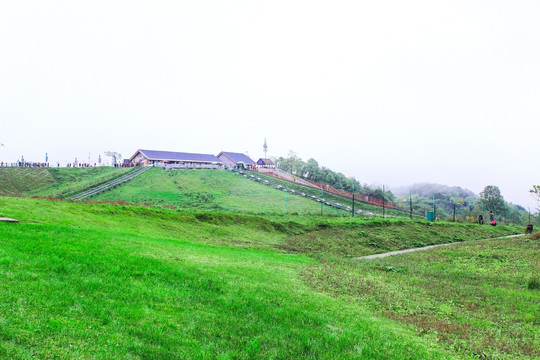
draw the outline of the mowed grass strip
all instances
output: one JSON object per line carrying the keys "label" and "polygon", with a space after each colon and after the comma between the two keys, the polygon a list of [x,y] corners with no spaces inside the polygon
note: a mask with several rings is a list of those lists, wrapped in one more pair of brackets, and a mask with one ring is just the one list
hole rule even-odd
{"label": "mowed grass strip", "polygon": [[285,251],[306,254],[318,259],[338,259],[359,257],[369,255],[407,249],[423,247],[438,244],[442,244],[492,238],[519,233],[519,228],[515,226],[481,226],[473,224],[431,222],[413,220],[368,218],[357,218],[355,219],[337,219],[319,220],[319,224],[314,224],[312,231],[287,237],[280,247]]}
{"label": "mowed grass strip", "polygon": [[387,317],[415,327],[420,336],[436,339],[462,355],[485,359],[539,359],[540,353],[540,290],[529,287],[530,279],[538,278],[540,271],[540,241],[522,237],[509,239],[497,239],[457,244],[445,247],[373,260],[330,262],[323,259],[317,264],[311,264],[304,273],[305,281],[318,289],[363,306],[367,305]]}
{"label": "mowed grass strip", "polygon": [[[314,201],[290,194],[255,182],[246,178],[240,174],[222,170],[187,169],[183,170],[164,170],[156,168],[148,171],[124,185],[98,195],[91,200],[100,201],[123,201],[136,204],[151,204],[163,206],[171,206],[181,209],[193,209],[209,211],[223,211],[240,213],[265,214],[285,213],[318,214],[321,210],[321,205]],[[348,216],[347,212],[326,206],[323,213],[344,216]]]}
{"label": "mowed grass strip", "polygon": [[[35,199],[0,198],[1,212],[19,218],[20,224],[0,224],[0,358],[21,359],[39,358],[80,359],[112,358],[133,359],[238,359],[261,358],[286,359],[442,359],[453,358],[431,341],[415,337],[403,326],[373,316],[371,312],[313,290],[304,284],[299,274],[312,260],[306,257],[251,249],[241,249],[200,243],[194,233],[211,238],[216,245],[223,234],[214,235],[215,227],[194,219],[178,217],[174,211],[58,202]],[[254,232],[259,241],[277,241],[280,234],[268,229]],[[249,225],[233,225],[222,225],[226,232],[244,234]]]}

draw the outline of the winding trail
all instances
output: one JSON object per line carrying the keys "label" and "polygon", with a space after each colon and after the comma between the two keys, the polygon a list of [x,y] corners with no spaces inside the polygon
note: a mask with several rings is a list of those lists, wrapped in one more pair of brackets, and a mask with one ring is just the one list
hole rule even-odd
{"label": "winding trail", "polygon": [[514,235],[511,235],[494,238],[475,240],[468,241],[464,242],[458,242],[432,245],[428,246],[402,250],[385,253],[377,254],[366,256],[358,257],[354,259],[356,260],[372,259],[379,258],[383,258],[389,256],[407,253],[411,252],[427,250],[433,248],[452,245],[474,241],[491,240],[509,238],[524,236],[524,234],[518,234]]}

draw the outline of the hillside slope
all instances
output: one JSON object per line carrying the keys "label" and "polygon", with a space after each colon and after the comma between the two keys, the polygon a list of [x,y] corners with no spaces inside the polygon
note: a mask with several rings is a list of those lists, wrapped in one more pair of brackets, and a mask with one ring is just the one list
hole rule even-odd
{"label": "hillside slope", "polygon": [[0,195],[17,195],[44,187],[55,182],[54,178],[46,168],[18,168],[0,167]]}
{"label": "hillside slope", "polygon": [[[282,180],[260,173],[252,173],[256,176],[261,178],[281,185],[297,192],[298,193],[304,193],[310,196],[321,197],[321,190]],[[383,208],[375,205],[363,203],[357,200],[354,205],[356,214],[356,216],[383,216]],[[326,192],[322,192],[323,196],[325,200],[335,203],[338,203],[346,207],[353,207],[352,199],[351,199],[336,195]],[[384,215],[388,217],[409,218],[409,212],[386,208],[384,211]],[[420,219],[425,217],[417,214],[413,214],[413,218]]]}
{"label": "hillside slope", "polygon": [[87,188],[103,181],[109,180],[122,174],[132,170],[131,168],[117,168],[104,166],[102,167],[78,168],[16,168],[0,167],[0,194],[7,195],[26,195],[55,196],[60,197],[63,195]]}
{"label": "hillside slope", "polygon": [[[239,174],[221,170],[163,170],[155,168],[150,170],[126,184],[92,198],[92,200],[123,201],[139,204],[152,204],[164,206],[173,206],[180,209],[192,209],[237,212],[260,214],[265,213],[278,213],[319,214],[321,210],[320,204],[310,200],[274,189],[249,180]],[[344,216],[348,216],[348,212],[325,206],[323,213]]]}
{"label": "hillside slope", "polygon": [[55,181],[47,186],[42,187],[31,192],[28,194],[35,195],[44,195],[65,196],[75,192],[83,190],[102,182],[107,181],[133,170],[132,168],[119,168],[104,166],[99,167],[79,168],[50,168],[49,170]]}

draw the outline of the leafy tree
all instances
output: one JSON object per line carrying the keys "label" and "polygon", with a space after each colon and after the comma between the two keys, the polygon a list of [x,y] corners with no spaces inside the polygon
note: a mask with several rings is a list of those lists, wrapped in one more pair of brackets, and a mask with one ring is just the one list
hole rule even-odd
{"label": "leafy tree", "polygon": [[[374,191],[365,185],[363,186],[354,178],[347,178],[345,174],[335,172],[325,167],[320,167],[317,161],[312,158],[305,162],[297,156],[297,154],[292,151],[290,151],[287,157],[279,157],[275,162],[279,169],[294,175],[302,177],[306,179],[328,184],[329,185],[337,189],[345,190],[351,192],[354,186],[355,192],[381,199],[382,199],[382,190],[377,193],[371,194],[369,193]],[[390,202],[394,202],[394,195],[390,192],[386,192],[386,200]]]}
{"label": "leafy tree", "polygon": [[315,159],[311,158],[306,163],[304,167],[304,176],[309,179],[318,181],[317,180],[319,171],[320,171],[318,162]]}
{"label": "leafy tree", "polygon": [[330,172],[326,175],[326,179],[325,179],[328,184],[333,184],[335,183],[335,179],[332,173]]}
{"label": "leafy tree", "polygon": [[113,165],[119,163],[121,160],[121,154],[117,152],[110,151],[106,151],[105,154],[107,156],[111,157],[111,160]]}
{"label": "leafy tree", "polygon": [[495,213],[503,214],[505,210],[505,203],[503,198],[498,187],[493,185],[487,185],[484,189],[480,194],[480,200],[483,205],[486,209],[494,212]]}

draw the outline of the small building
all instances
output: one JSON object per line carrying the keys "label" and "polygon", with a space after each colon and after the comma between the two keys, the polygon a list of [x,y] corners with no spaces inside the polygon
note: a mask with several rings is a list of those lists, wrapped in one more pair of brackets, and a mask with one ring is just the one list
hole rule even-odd
{"label": "small building", "polygon": [[229,167],[235,167],[248,168],[253,167],[257,164],[253,160],[246,155],[241,153],[227,152],[220,152],[217,156],[218,159],[223,162],[224,166]]}
{"label": "small building", "polygon": [[161,151],[138,149],[135,153],[129,160],[132,163],[138,165],[149,165],[160,166],[168,168],[215,168],[223,166],[223,162],[214,155],[208,154],[187,153],[181,152]]}
{"label": "small building", "polygon": [[270,168],[275,168],[275,163],[270,159],[264,158],[260,158],[257,162],[257,166],[259,167]]}

